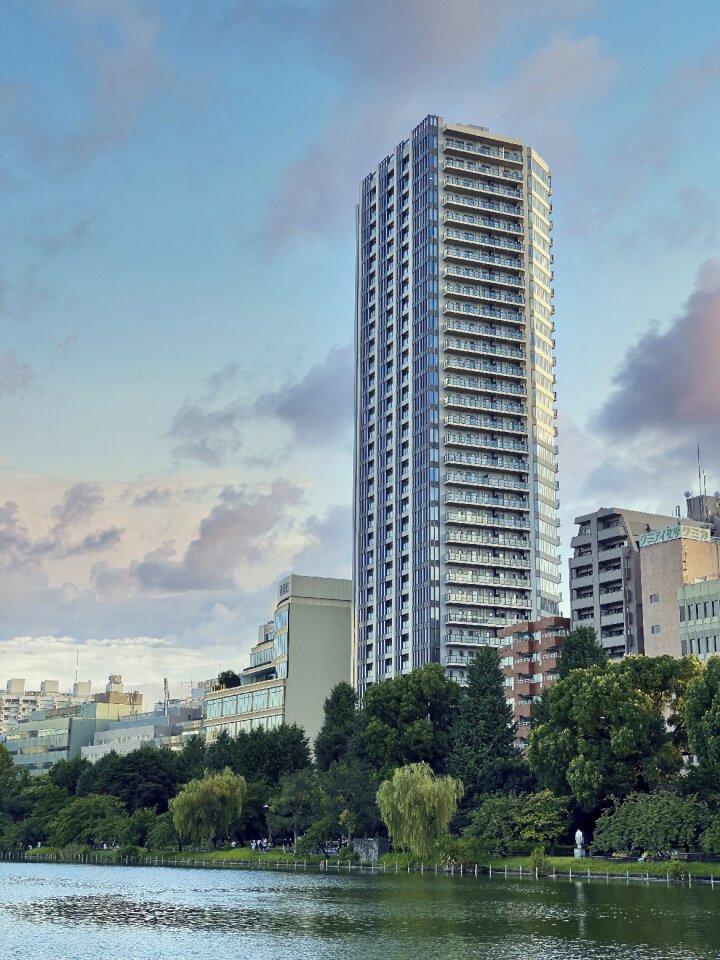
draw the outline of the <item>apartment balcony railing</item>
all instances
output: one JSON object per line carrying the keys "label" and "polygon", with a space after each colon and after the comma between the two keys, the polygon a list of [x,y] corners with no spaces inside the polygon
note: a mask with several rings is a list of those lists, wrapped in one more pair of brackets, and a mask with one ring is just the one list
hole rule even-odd
{"label": "apartment balcony railing", "polygon": [[452,550],[448,549],[444,555],[445,562],[464,563],[478,565],[497,567],[515,567],[529,569],[530,565],[529,559],[523,558],[508,557],[503,555],[499,556],[495,556],[490,553],[483,553],[473,550]]}
{"label": "apartment balcony railing", "polygon": [[480,181],[465,177],[449,176],[443,178],[442,183],[444,187],[449,188],[453,187],[475,191],[481,193],[487,193],[515,200],[522,201],[523,197],[522,190],[499,185],[492,183]]}
{"label": "apartment balcony railing", "polygon": [[[493,450],[516,450],[522,453],[527,453],[528,447],[527,443],[521,440],[511,440],[506,437],[490,437],[483,435],[474,435],[471,446],[489,448]],[[462,414],[446,414],[443,420],[445,424],[462,427],[479,427],[484,430],[483,417],[466,416]],[[527,470],[527,464],[523,461],[522,469]],[[452,443],[460,443],[460,440],[453,440]]]}
{"label": "apartment balcony railing", "polygon": [[[492,489],[506,489],[525,493],[529,492],[529,480],[521,481],[498,477],[492,474],[482,474],[473,472],[469,475],[475,478],[472,485]],[[477,503],[482,502],[478,499],[481,495],[474,491],[461,492],[453,490],[445,494],[445,502],[457,502],[461,500],[470,503]],[[461,475],[464,479],[458,482],[464,483],[468,481],[468,471]],[[444,462],[466,462],[466,461],[447,460]],[[517,505],[513,502],[513,508],[518,509]],[[450,478],[448,473],[446,479]]]}
{"label": "apartment balcony railing", "polygon": [[[524,384],[515,384],[504,381],[495,381],[483,379],[452,377],[443,378],[446,385],[462,386],[468,389],[474,389],[499,394],[527,396],[527,391]],[[452,356],[444,359],[442,366],[446,369],[456,368],[481,372],[487,370],[487,365],[473,359]],[[461,383],[448,384],[449,380],[465,381]]]}
{"label": "apartment balcony railing", "polygon": [[492,356],[498,356],[525,361],[525,351],[518,348],[503,346],[485,341],[478,341],[466,340],[455,337],[446,337],[444,341],[443,345],[446,350],[455,350],[477,354]]}
{"label": "apartment balcony railing", "polygon": [[505,256],[472,249],[450,247],[446,246],[443,252],[444,259],[456,259],[466,261],[506,267],[516,270],[525,270],[524,259],[517,257]]}
{"label": "apartment balcony railing", "polygon": [[484,304],[478,304],[470,302],[456,301],[446,301],[443,305],[443,309],[444,313],[457,313],[475,316],[485,319],[500,319],[512,322],[520,323],[524,325],[525,321],[524,315],[520,311],[489,307]]}
{"label": "apartment balcony railing", "polygon": [[523,226],[510,220],[500,220],[490,217],[484,217],[476,214],[462,213],[455,211],[447,211],[443,216],[443,222],[447,223],[464,224],[469,226],[483,227],[518,235],[523,233]]}
{"label": "apartment balcony railing", "polygon": [[443,169],[448,170],[462,170],[483,175],[495,176],[505,179],[522,182],[523,176],[521,172],[514,170],[506,170],[496,165],[483,164],[468,160],[463,160],[455,158],[446,158],[443,164]]}
{"label": "apartment balcony railing", "polygon": [[[494,410],[508,412],[524,416],[527,414],[527,408],[523,403],[510,400],[498,400],[487,397],[478,397],[480,409]],[[457,415],[446,415],[444,419],[444,423],[451,423],[462,424],[477,427],[482,425],[482,419],[471,415]]]}
{"label": "apartment balcony railing", "polygon": [[[482,234],[475,231],[461,230],[453,228],[448,228],[443,231],[443,239],[447,241],[450,240],[475,244],[484,247],[490,247],[500,249],[506,249],[524,253],[524,244],[520,241],[488,234]],[[450,219],[449,215],[445,215],[444,220],[446,221]]]}
{"label": "apartment balcony railing", "polygon": [[[493,470],[511,470],[518,473],[528,473],[528,465],[521,460],[513,459],[509,457],[497,456],[491,457],[484,453],[469,452],[464,450],[452,450],[443,457],[445,463],[467,463],[474,467],[484,467]],[[523,489],[527,490],[528,482],[522,484]]]}
{"label": "apartment balcony railing", "polygon": [[[474,418],[473,426],[479,427],[496,431],[508,432],[522,434],[527,434],[527,426],[521,419],[513,420],[504,418],[492,417],[478,416]],[[449,400],[450,396],[446,399]]]}
{"label": "apartment balcony railing", "polygon": [[524,304],[525,300],[524,296],[506,291],[466,284],[450,283],[445,283],[443,290],[446,296],[457,295],[472,297],[476,299],[488,300],[494,302],[500,302]]}
{"label": "apartment balcony railing", "polygon": [[[477,502],[494,507],[502,507],[517,510],[523,510],[527,511],[529,508],[528,500],[520,497],[494,496],[479,494],[483,499]],[[458,483],[464,485],[481,485],[482,479],[479,474],[474,474],[469,471],[460,472],[454,471],[447,471],[444,477],[445,481],[451,483]],[[475,482],[475,476],[480,482]]]}
{"label": "apartment balcony railing", "polygon": [[500,597],[494,596],[490,593],[486,594],[470,591],[448,591],[445,595],[445,603],[489,607],[497,609],[510,608],[529,610],[530,606],[529,598],[523,597],[508,596]]}
{"label": "apartment balcony railing", "polygon": [[449,265],[444,268],[443,275],[448,276],[465,277],[470,279],[495,283],[503,284],[515,287],[524,287],[524,280],[523,278],[493,271],[484,270],[472,267],[465,267],[458,265]]}
{"label": "apartment balcony railing", "polygon": [[483,574],[461,570],[451,570],[446,573],[445,577],[445,581],[449,583],[470,584],[479,583],[483,584],[487,583],[497,586],[504,586],[513,589],[517,588],[525,590],[529,590],[531,584],[529,578],[516,575],[513,578],[501,577],[491,574]]}
{"label": "apartment balcony railing", "polygon": [[495,535],[487,533],[478,533],[474,531],[450,530],[445,533],[444,539],[446,543],[466,543],[479,544],[508,547],[524,550],[528,550],[530,545],[528,538],[508,536],[499,534]]}
{"label": "apartment balcony railing", "polygon": [[444,518],[446,523],[457,523],[462,525],[512,529],[521,529],[530,530],[529,520],[516,518],[506,515],[495,517],[470,511],[458,511],[448,510]]}
{"label": "apartment balcony railing", "polygon": [[443,203],[447,205],[451,204],[457,206],[465,207],[512,216],[519,219],[524,217],[524,211],[521,205],[504,203],[500,201],[495,201],[479,197],[475,197],[447,192],[443,194]]}
{"label": "apartment balcony railing", "polygon": [[521,151],[514,151],[501,147],[491,147],[471,141],[466,141],[450,137],[445,139],[443,148],[466,152],[476,155],[487,156],[512,162],[522,164],[523,158]]}
{"label": "apartment balcony railing", "polygon": [[518,342],[524,343],[525,337],[523,332],[510,327],[483,324],[468,320],[452,317],[443,319],[443,329],[467,333],[496,338],[507,339]]}
{"label": "apartment balcony railing", "polygon": [[[479,458],[478,465],[498,470],[507,470],[528,473],[529,469],[528,465],[523,459],[507,457],[500,455],[490,456],[486,454],[476,454]],[[466,446],[474,450],[483,449],[482,436],[467,434],[445,434],[445,444]],[[456,438],[450,441],[450,437]]]}
{"label": "apartment balcony railing", "polygon": [[[515,377],[519,379],[527,379],[527,375],[524,367],[515,364],[511,364],[493,361],[479,361],[479,367],[480,371],[494,374]],[[455,384],[453,385],[471,386],[469,382],[466,384]],[[449,364],[451,358],[446,358]],[[449,377],[445,380],[453,379]],[[454,378],[458,380],[464,378]],[[476,380],[474,385],[478,385]],[[477,365],[474,369],[478,369]]]}

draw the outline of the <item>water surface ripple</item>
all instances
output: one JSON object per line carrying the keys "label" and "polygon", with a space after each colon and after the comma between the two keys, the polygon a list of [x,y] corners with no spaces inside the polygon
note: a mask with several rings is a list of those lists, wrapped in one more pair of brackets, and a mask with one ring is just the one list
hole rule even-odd
{"label": "water surface ripple", "polygon": [[173,960],[228,960],[243,957],[264,960],[462,960],[503,957],[507,960],[702,960],[720,957],[720,890],[596,881],[524,881],[500,878],[365,874],[340,875],[121,867],[0,863],[0,955],[6,960],[79,960],[130,956],[135,960],[151,960],[168,955]]}

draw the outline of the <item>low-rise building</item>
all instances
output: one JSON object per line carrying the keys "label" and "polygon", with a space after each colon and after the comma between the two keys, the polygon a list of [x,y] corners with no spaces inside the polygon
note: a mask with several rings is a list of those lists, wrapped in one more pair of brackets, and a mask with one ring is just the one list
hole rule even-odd
{"label": "low-rise building", "polygon": [[205,705],[205,728],[208,741],[212,741],[223,729],[231,735],[257,727],[270,729],[284,723],[301,725],[309,738],[313,740],[323,723],[323,702],[336,683],[351,680],[351,605],[352,589],[350,580],[292,575],[280,582],[274,619],[258,628],[258,641],[250,653],[250,664],[241,672],[241,686],[207,693]]}
{"label": "low-rise building", "polygon": [[679,521],[668,527],[642,535],[639,542],[640,548],[643,617],[644,621],[644,653],[648,656],[681,655],[681,626],[678,589],[694,584],[699,580],[715,580],[720,577],[720,541],[713,539],[710,525],[689,520]]}
{"label": "low-rise building", "polygon": [[516,746],[522,750],[526,749],[531,721],[533,702],[558,678],[558,663],[563,642],[570,629],[570,619],[563,617],[550,617],[535,621],[523,621],[501,630],[498,635],[501,645],[498,650],[506,685],[506,696],[513,709],[513,716],[517,726]]}
{"label": "low-rise building", "polygon": [[679,631],[679,649],[675,655],[694,655],[705,661],[709,656],[720,655],[720,579],[711,579],[683,585],[677,588]]}

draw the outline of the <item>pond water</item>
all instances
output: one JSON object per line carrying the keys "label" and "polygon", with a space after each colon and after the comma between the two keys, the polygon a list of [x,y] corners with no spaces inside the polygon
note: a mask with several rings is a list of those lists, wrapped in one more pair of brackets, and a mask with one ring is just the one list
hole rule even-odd
{"label": "pond water", "polygon": [[461,960],[489,958],[508,960],[615,960],[720,958],[720,889],[611,881],[527,880],[464,876],[353,873],[349,875],[298,872],[0,863],[0,956],[5,960],[115,960],[120,956],[135,960],[252,958],[256,960]]}

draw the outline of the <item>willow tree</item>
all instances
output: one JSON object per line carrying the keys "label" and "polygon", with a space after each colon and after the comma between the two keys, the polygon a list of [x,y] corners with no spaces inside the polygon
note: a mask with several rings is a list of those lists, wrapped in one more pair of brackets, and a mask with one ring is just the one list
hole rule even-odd
{"label": "willow tree", "polygon": [[233,773],[228,767],[220,773],[205,772],[204,778],[192,780],[184,786],[170,804],[175,829],[181,838],[211,847],[218,838],[228,833],[231,822],[241,813],[247,789],[246,782],[244,778]]}
{"label": "willow tree", "polygon": [[396,769],[391,779],[384,781],[377,792],[377,801],[381,816],[395,845],[419,857],[427,858],[436,846],[447,834],[450,821],[464,792],[463,783],[449,776],[436,777],[426,762],[412,764]]}

